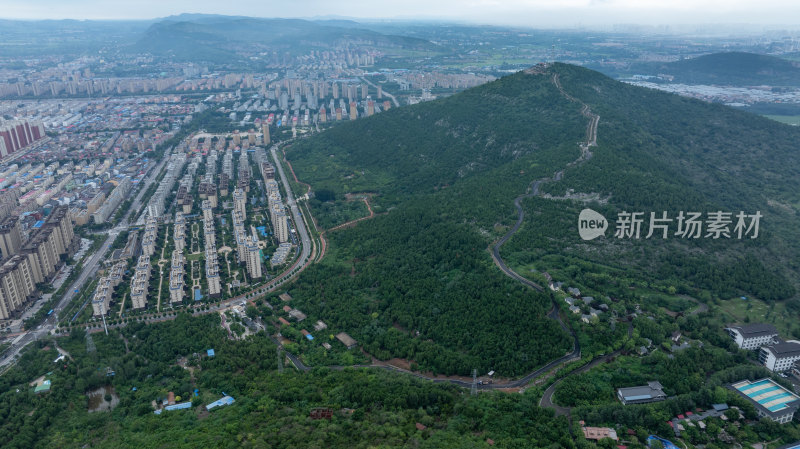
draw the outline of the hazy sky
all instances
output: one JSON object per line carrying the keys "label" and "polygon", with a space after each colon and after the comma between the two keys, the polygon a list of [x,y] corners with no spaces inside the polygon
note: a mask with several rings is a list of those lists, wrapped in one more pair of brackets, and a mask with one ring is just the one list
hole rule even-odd
{"label": "hazy sky", "polygon": [[232,1],[208,0],[1,0],[0,17],[34,19],[52,18],[93,19],[135,19],[154,18],[187,12],[268,17],[300,17],[339,16],[357,18],[445,19],[470,22],[521,25],[536,27],[559,26],[599,26],[617,24],[645,24],[649,25],[735,23],[758,25],[779,25],[800,28],[800,1],[794,0],[440,0],[433,1],[427,0],[236,0]]}

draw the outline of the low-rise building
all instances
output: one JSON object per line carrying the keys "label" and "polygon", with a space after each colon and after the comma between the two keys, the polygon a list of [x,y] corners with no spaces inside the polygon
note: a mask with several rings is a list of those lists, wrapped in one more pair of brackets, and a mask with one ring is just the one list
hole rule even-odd
{"label": "low-rise building", "polygon": [[605,438],[609,438],[615,441],[619,440],[617,434],[615,430],[607,427],[582,427],[582,429],[584,436],[587,440],[593,440],[598,441]]}
{"label": "low-rise building", "polygon": [[794,341],[787,341],[761,347],[759,354],[759,360],[768,369],[774,372],[783,372],[791,369],[794,364],[800,360],[800,342]]}
{"label": "low-rise building", "polygon": [[765,345],[770,344],[778,337],[778,333],[774,326],[767,324],[757,323],[740,326],[731,326],[725,329],[734,340],[739,348],[749,350],[755,350]]}
{"label": "low-rise building", "polygon": [[357,345],[357,341],[355,340],[347,334],[343,332],[341,332],[335,335],[336,339],[338,340],[348,348],[346,349],[351,349],[356,347]]}
{"label": "low-rise building", "polygon": [[744,398],[754,406],[757,412],[759,417],[765,417],[782,424],[790,422],[793,418],[794,414],[800,406],[800,397],[770,379],[765,378],[755,381],[745,380],[729,385],[730,388]]}
{"label": "low-rise building", "polygon": [[663,386],[657,381],[651,381],[647,385],[624,388],[617,389],[617,396],[623,405],[638,404],[662,401],[666,399],[666,395],[663,391]]}

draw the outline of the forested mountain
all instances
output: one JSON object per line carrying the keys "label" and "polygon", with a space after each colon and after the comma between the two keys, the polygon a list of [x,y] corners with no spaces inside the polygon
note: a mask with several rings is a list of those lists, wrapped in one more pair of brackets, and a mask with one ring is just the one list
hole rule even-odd
{"label": "forested mountain", "polygon": [[649,68],[649,74],[666,74],[674,76],[673,81],[679,83],[753,86],[758,85],[783,86],[800,86],[800,64],[774,56],[742,52],[725,52],[711,54],[664,64],[656,64]]}
{"label": "forested mountain", "polygon": [[[329,234],[331,252],[326,261],[302,278],[295,293],[310,311],[331,317],[361,338],[370,354],[422,360],[421,368],[466,373],[470,364],[518,375],[568,347],[563,332],[532,343],[525,334],[533,318],[542,316],[549,304],[544,296],[519,289],[494,266],[485,247],[501,236],[515,219],[513,200],[533,182],[565,169],[563,179],[541,183],[539,193],[596,200],[587,202],[537,197],[522,202],[527,213],[522,228],[502,249],[502,255],[516,268],[535,266],[609,295],[624,294],[633,281],[656,284],[705,298],[750,295],[767,300],[785,300],[795,295],[794,277],[798,271],[796,238],[798,193],[794,185],[799,169],[794,143],[800,136],[799,130],[732,109],[620,83],[591,70],[557,63],[530,73],[521,72],[442,100],[389,111],[337,127],[285,150],[300,178],[342,202],[345,193],[370,192],[376,211],[387,213],[353,228]],[[615,218],[621,211],[666,212],[674,220],[680,211],[762,213],[759,238],[645,239],[649,223],[643,223],[641,239],[614,239]],[[577,233],[578,214],[583,207],[595,208],[611,221],[605,237],[585,243]],[[587,117],[581,114],[582,102],[600,117],[596,146],[587,162],[568,165],[580,156],[579,142],[586,139]],[[521,302],[537,306],[522,314],[514,303]],[[565,92],[558,91],[556,76]]]}

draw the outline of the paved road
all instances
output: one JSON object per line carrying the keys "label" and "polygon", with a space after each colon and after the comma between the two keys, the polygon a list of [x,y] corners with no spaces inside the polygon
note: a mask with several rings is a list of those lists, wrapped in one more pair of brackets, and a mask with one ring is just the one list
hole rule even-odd
{"label": "paved road", "polygon": [[[541,292],[546,291],[541,286],[520,275],[507,266],[500,254],[500,249],[520,228],[524,220],[524,210],[521,204],[522,199],[538,196],[540,186],[543,182],[560,181],[563,176],[564,170],[555,173],[552,178],[546,178],[534,181],[526,193],[519,196],[515,199],[514,204],[518,213],[518,218],[515,224],[491,249],[491,255],[496,265],[508,276],[529,287]],[[559,309],[553,298],[553,306],[547,317],[557,321],[563,329],[570,333],[573,339],[573,351],[522,377],[509,383],[498,384],[478,385],[479,390],[498,389],[522,387],[535,378],[544,374],[558,366],[573,360],[579,360],[581,356],[580,343],[575,332],[566,325],[559,315]],[[588,118],[586,142],[580,143],[581,153],[578,159],[568,165],[575,165],[581,163],[591,158],[592,154],[589,148],[596,145],[597,131],[600,116],[593,114],[588,105],[566,93],[560,84],[557,73],[553,75],[553,83],[567,99],[582,104],[581,114]],[[362,367],[378,367],[394,371],[402,372],[438,383],[450,383],[466,388],[471,387],[471,382],[453,379],[437,379],[391,366],[381,365],[362,365]],[[605,358],[598,359],[598,363],[615,354],[611,354]],[[363,78],[362,80],[373,86],[375,85]],[[335,369],[341,369],[345,367],[331,367]],[[307,370],[311,368],[306,367],[300,369]],[[594,361],[585,369],[593,365]],[[300,364],[298,368],[305,365]]]}
{"label": "paved road", "polygon": [[300,234],[301,252],[299,259],[294,265],[303,267],[307,265],[311,250],[312,245],[306,223],[293,195],[290,184],[278,157],[277,150],[277,144],[270,150],[277,169],[285,190],[287,198],[287,203],[291,210],[295,225],[296,232]]}
{"label": "paved road", "polygon": [[[381,93],[391,99],[395,107],[399,107],[400,105],[398,101],[396,100],[395,96],[387,92],[384,91]],[[377,89],[377,86],[373,83],[365,78],[359,78],[363,81],[373,87]]]}
{"label": "paved road", "polygon": [[[556,388],[563,380],[570,376],[583,373],[600,364],[605,363],[622,353],[622,348],[609,354],[594,359],[589,363],[569,373],[549,386],[545,391],[541,399],[540,400],[539,407],[551,408],[555,410],[556,415],[569,415],[571,408],[556,405],[553,401],[552,398]],[[633,326],[632,322],[629,322],[628,327],[628,338],[632,337],[633,333]]]}

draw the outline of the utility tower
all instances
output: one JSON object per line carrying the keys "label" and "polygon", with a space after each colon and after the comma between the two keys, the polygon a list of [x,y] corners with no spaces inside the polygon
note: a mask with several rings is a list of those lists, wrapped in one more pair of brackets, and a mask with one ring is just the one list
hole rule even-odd
{"label": "utility tower", "polygon": [[91,334],[87,333],[85,338],[86,346],[86,351],[87,353],[91,353],[96,351],[96,347],[91,335]]}
{"label": "utility tower", "polygon": [[471,393],[472,397],[477,395],[477,370],[473,368],[472,372],[472,376]]}

